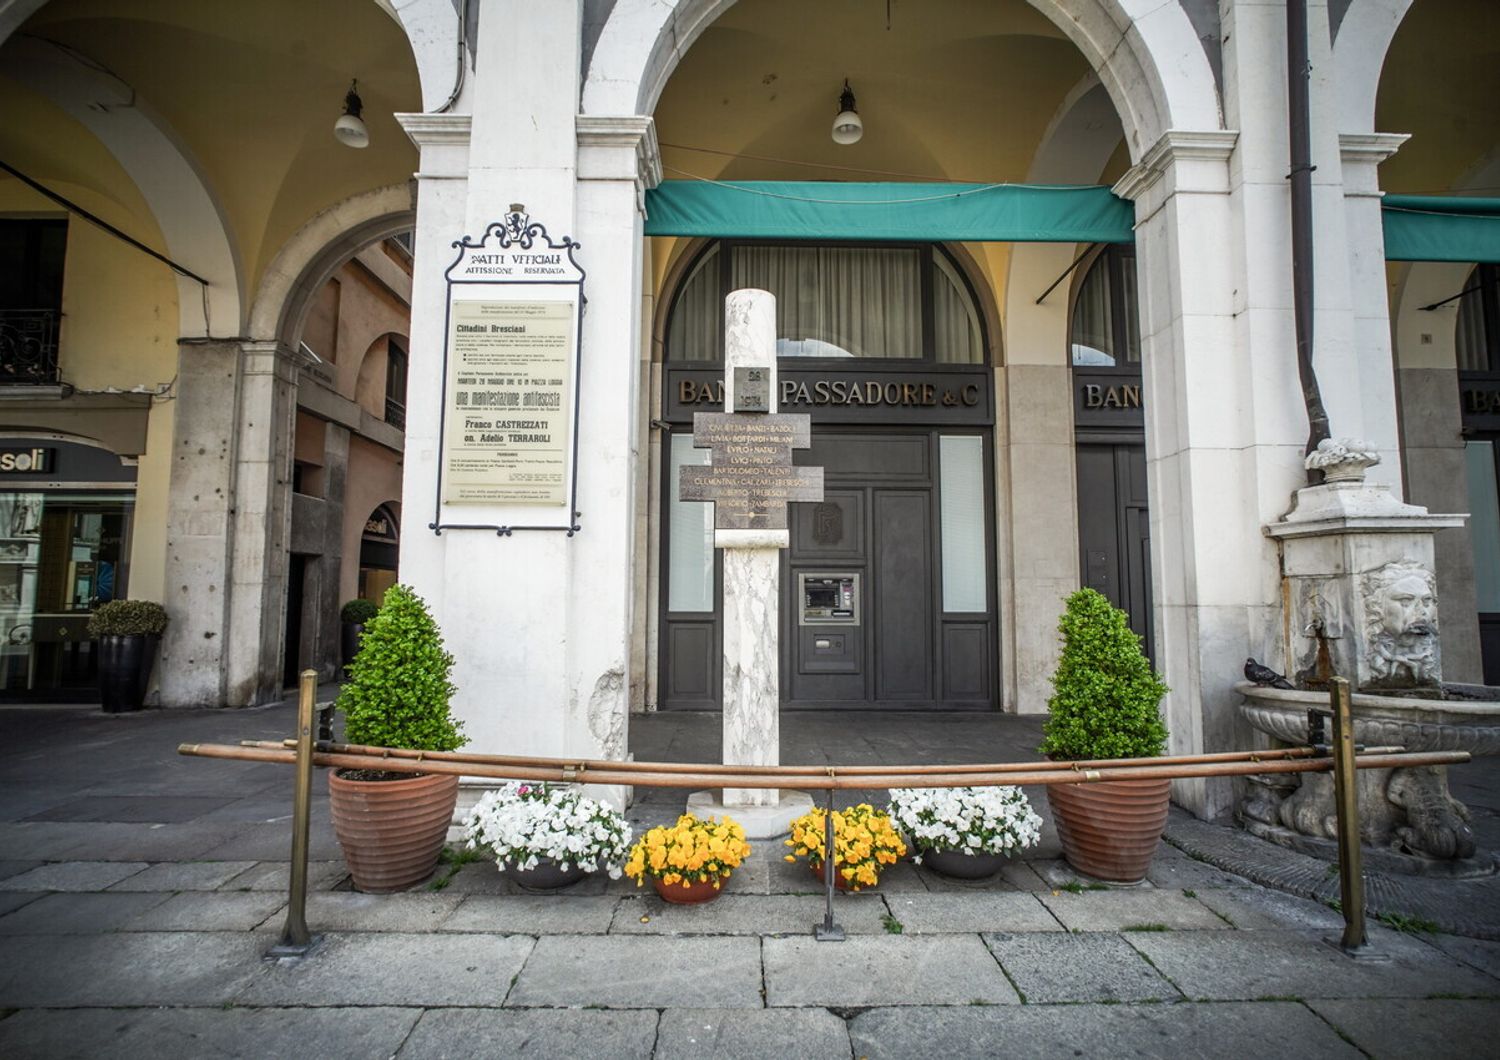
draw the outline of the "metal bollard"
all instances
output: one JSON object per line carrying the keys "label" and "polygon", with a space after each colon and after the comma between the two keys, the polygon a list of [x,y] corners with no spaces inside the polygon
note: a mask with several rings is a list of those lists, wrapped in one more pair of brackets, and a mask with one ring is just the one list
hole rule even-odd
{"label": "metal bollard", "polygon": [[1329,684],[1333,719],[1333,770],[1338,838],[1341,904],[1345,925],[1339,948],[1350,957],[1376,957],[1369,949],[1366,934],[1366,916],[1359,827],[1356,755],[1349,683],[1346,678],[1334,677]]}
{"label": "metal bollard", "polygon": [[295,775],[290,881],[287,915],[280,940],[266,952],[267,959],[305,956],[322,938],[309,933],[305,918],[310,834],[310,809],[313,763],[315,695],[317,684],[317,671],[310,669],[303,671],[300,678]]}
{"label": "metal bollard", "polygon": [[827,793],[827,803],[825,811],[825,855],[823,861],[826,894],[825,915],[822,922],[814,925],[814,936],[817,941],[844,941],[846,937],[844,929],[834,921],[833,906],[835,889],[836,851],[834,819],[834,789],[830,787]]}

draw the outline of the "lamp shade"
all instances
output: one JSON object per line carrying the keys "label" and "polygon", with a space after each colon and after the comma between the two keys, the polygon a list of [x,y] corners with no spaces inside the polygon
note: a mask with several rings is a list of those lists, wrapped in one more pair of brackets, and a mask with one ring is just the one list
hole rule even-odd
{"label": "lamp shade", "polygon": [[857,143],[863,135],[863,123],[857,113],[854,95],[846,78],[839,102],[839,111],[833,122],[831,136],[835,143],[842,145]]}
{"label": "lamp shade", "polygon": [[352,82],[345,99],[344,113],[337,119],[334,128],[334,136],[346,146],[353,148],[366,148],[369,143],[369,131],[361,117],[362,109],[362,102],[356,90],[357,82]]}

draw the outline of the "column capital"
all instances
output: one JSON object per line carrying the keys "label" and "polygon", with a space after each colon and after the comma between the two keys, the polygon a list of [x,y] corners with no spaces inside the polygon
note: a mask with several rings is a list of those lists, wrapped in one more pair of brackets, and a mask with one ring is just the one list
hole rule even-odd
{"label": "column capital", "polygon": [[1356,134],[1340,134],[1339,139],[1341,161],[1344,169],[1345,196],[1379,197],[1382,193],[1379,187],[1377,167],[1395,154],[1410,137],[1408,133],[1360,133]]}
{"label": "column capital", "polygon": [[468,158],[472,127],[472,115],[465,113],[398,113],[393,115],[421,153],[419,178],[466,178],[468,171]]}
{"label": "column capital", "polygon": [[1235,148],[1239,135],[1238,130],[1167,130],[1113,187],[1113,191],[1123,198],[1139,201],[1171,170],[1173,177],[1171,191],[1183,191],[1227,194],[1229,190],[1227,163]]}
{"label": "column capital", "polygon": [[580,180],[630,180],[636,184],[639,205],[644,213],[644,191],[658,185],[663,177],[654,119],[644,115],[599,115],[579,114],[575,123],[579,150],[578,175]]}

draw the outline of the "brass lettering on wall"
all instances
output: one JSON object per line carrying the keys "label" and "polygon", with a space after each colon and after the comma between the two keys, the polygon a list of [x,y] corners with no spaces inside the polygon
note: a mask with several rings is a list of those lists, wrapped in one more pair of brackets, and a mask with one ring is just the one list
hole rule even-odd
{"label": "brass lettering on wall", "polygon": [[1083,407],[1087,409],[1142,409],[1141,384],[1110,385],[1090,383],[1083,386]]}
{"label": "brass lettering on wall", "polygon": [[1463,413],[1471,415],[1500,415],[1500,390],[1473,389],[1465,388],[1462,392],[1462,401]]}

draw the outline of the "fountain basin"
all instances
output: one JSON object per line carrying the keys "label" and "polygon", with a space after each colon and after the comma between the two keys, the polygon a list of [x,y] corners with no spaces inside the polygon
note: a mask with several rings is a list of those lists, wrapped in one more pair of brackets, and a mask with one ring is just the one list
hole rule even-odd
{"label": "fountain basin", "polygon": [[[1355,693],[1351,700],[1356,742],[1371,746],[1402,746],[1411,751],[1466,751],[1477,757],[1500,754],[1500,701],[1479,701],[1471,699],[1436,699]],[[1329,707],[1328,693],[1264,687],[1242,681],[1234,687],[1246,699],[1239,708],[1242,716],[1257,730],[1290,744],[1304,744],[1307,738],[1307,710]]]}

